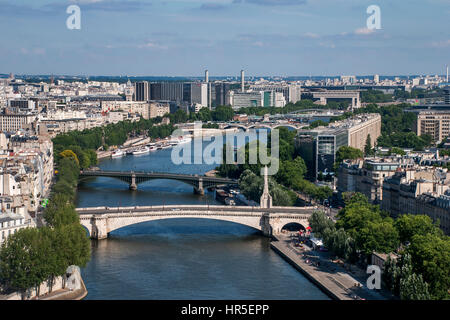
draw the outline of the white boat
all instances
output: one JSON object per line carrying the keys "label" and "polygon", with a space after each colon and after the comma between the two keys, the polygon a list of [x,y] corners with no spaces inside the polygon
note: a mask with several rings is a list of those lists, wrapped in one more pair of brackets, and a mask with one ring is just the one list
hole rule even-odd
{"label": "white boat", "polygon": [[159,149],[155,146],[150,146],[149,149],[149,151],[155,151]]}
{"label": "white boat", "polygon": [[145,154],[150,152],[150,149],[147,147],[143,147],[141,148],[140,148],[132,152],[134,153],[131,154],[136,155],[140,155]]}
{"label": "white boat", "polygon": [[182,136],[184,137],[179,137],[182,139],[179,139],[179,143],[181,144],[186,143],[188,143],[192,141],[192,138],[189,136]]}
{"label": "white boat", "polygon": [[116,158],[121,157],[125,155],[125,152],[123,150],[119,149],[118,149],[114,151],[111,156],[112,158]]}

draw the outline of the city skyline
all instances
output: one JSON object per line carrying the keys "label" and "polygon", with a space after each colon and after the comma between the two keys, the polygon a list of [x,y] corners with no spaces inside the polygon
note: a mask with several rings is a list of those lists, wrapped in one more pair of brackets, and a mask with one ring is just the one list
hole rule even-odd
{"label": "city skyline", "polygon": [[[39,0],[30,3],[19,1],[0,1],[0,26],[3,31],[3,44],[0,50],[0,70],[5,73],[27,74],[163,76],[201,76],[203,69],[209,69],[211,76],[239,76],[239,69],[245,69],[247,75],[258,77],[270,75],[281,76],[374,75],[443,74],[450,55],[450,34],[448,29],[449,0],[432,0],[420,1],[409,1],[408,5],[386,1],[320,0],[316,1],[286,0],[234,0],[198,1],[194,0],[160,1],[75,0],[71,1]],[[81,30],[70,30],[66,28],[67,6],[77,4],[81,9]],[[374,4],[381,8],[381,30],[371,30],[366,27],[367,7]]]}

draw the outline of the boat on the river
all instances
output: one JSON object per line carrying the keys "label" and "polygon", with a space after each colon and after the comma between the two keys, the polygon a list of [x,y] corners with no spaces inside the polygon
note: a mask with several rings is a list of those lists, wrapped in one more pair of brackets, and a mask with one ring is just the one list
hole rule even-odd
{"label": "boat on the river", "polygon": [[133,155],[139,155],[146,154],[150,152],[150,149],[147,147],[143,147],[141,148],[140,148],[132,152]]}
{"label": "boat on the river", "polygon": [[114,151],[111,155],[112,158],[116,158],[121,157],[125,155],[125,152],[123,150],[119,149],[118,149]]}

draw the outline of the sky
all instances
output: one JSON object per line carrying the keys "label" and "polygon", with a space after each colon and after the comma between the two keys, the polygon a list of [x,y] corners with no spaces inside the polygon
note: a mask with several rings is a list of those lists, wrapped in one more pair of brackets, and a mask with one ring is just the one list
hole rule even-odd
{"label": "sky", "polygon": [[[248,76],[311,76],[444,74],[445,65],[450,63],[450,0],[0,0],[0,73],[74,75],[177,76],[201,76],[207,68],[211,76],[238,76],[243,68]],[[65,24],[68,18],[67,7],[76,4],[81,9],[81,30],[69,30]],[[379,5],[381,14],[381,29],[373,30],[367,28],[367,8],[371,5]]]}

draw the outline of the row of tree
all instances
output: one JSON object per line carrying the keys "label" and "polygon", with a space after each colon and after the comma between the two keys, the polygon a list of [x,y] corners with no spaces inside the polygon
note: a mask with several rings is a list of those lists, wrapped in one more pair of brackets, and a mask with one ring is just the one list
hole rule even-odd
{"label": "row of tree", "polygon": [[388,261],[384,274],[387,287],[403,299],[417,299],[421,297],[436,299],[446,299],[450,298],[448,291],[450,287],[450,238],[444,234],[438,226],[440,222],[434,223],[427,215],[402,215],[395,220],[389,217],[388,213],[381,211],[379,206],[370,204],[365,196],[359,193],[345,195],[345,206],[338,214],[336,224],[321,212],[315,212],[308,221],[316,236],[323,238],[324,244],[337,256],[352,262],[362,260],[367,262],[372,252],[385,253],[396,252],[400,258],[396,261]]}

